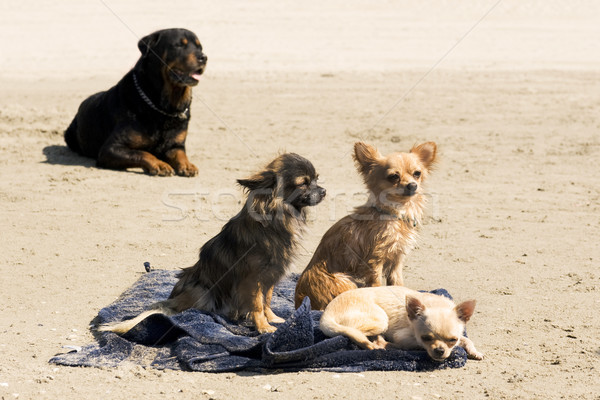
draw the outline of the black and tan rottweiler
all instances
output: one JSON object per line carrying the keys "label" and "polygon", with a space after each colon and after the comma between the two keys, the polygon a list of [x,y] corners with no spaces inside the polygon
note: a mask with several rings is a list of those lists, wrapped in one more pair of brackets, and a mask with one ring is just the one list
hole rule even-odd
{"label": "black and tan rottweiler", "polygon": [[195,176],[199,170],[188,159],[185,152],[185,143],[190,115],[190,107],[192,99],[192,87],[196,85],[206,66],[207,58],[197,37],[193,32],[185,29],[165,29],[153,33],[141,39],[138,46],[142,54],[134,67],[113,87],[107,91],[94,94],[82,102],[75,117],[65,133],[65,141],[71,149],[82,155],[97,159],[97,167],[115,169],[141,168],[150,175],[168,176],[175,174],[185,176]]}

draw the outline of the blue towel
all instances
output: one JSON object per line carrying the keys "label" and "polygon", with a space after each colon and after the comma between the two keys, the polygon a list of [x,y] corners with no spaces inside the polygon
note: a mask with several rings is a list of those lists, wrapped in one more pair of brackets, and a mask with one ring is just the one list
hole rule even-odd
{"label": "blue towel", "polygon": [[[294,310],[294,289],[298,275],[291,275],[275,287],[272,303],[272,307],[276,314],[286,319],[273,334],[258,334],[247,322],[233,321],[215,314],[191,309],[170,317],[160,314],[151,315],[122,337],[112,332],[95,332],[97,343],[86,345],[81,350],[57,355],[49,361],[59,365],[74,366],[115,367],[122,363],[132,363],[146,367],[207,372],[284,370],[288,371],[311,370],[323,370],[341,372],[358,372],[370,370],[389,371],[419,371],[461,367],[465,365],[467,357],[464,349],[457,347],[451,356],[442,363],[432,361],[424,350],[405,351],[397,350],[362,350],[344,336],[328,338],[318,328],[321,312],[310,310],[310,302],[307,298],[298,309]],[[155,302],[167,299],[176,280],[176,271],[157,270],[145,274],[114,303],[102,309],[92,323],[94,325],[118,321],[133,317]],[[446,290],[439,289],[431,292],[450,297]]]}

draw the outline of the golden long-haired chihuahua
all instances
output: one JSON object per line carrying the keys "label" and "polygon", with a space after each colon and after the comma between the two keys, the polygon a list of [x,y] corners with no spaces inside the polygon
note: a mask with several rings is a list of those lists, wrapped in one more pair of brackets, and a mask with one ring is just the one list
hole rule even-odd
{"label": "golden long-haired chihuahua", "polygon": [[405,257],[416,243],[417,231],[423,216],[426,199],[422,184],[427,178],[437,158],[437,146],[433,141],[414,146],[408,153],[393,153],[385,157],[374,147],[361,141],[354,144],[354,160],[370,192],[370,197],[366,204],[356,208],[354,212],[338,221],[325,233],[311,260],[297,282],[295,297],[296,308],[308,295],[313,309],[323,310],[331,300],[342,292],[360,287],[395,285],[403,285],[402,267]]}
{"label": "golden long-haired chihuahua", "polygon": [[223,314],[233,319],[249,316],[259,333],[273,332],[276,328],[270,322],[284,322],[281,318],[275,315],[270,306],[274,286],[285,274],[293,258],[300,235],[305,225],[305,207],[319,204],[325,195],[325,189],[317,185],[317,172],[310,161],[294,153],[286,153],[276,158],[261,171],[247,179],[237,180],[248,192],[247,200],[241,211],[227,222],[219,233],[202,246],[198,261],[194,266],[183,269],[168,299],[152,305],[150,309],[134,318],[119,323],[100,326],[99,331],[111,331],[122,334],[128,331],[151,314],[160,313],[170,315],[192,308]]}

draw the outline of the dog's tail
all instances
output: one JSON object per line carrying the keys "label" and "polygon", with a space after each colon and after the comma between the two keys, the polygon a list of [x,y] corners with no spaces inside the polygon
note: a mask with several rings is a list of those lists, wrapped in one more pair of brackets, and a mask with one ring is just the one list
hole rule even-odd
{"label": "dog's tail", "polygon": [[322,310],[338,295],[346,291],[358,288],[353,279],[349,275],[342,273],[331,273],[321,266],[314,265],[304,271],[298,280],[295,293],[295,305],[297,309],[305,297],[309,297],[311,301],[311,308],[314,310]]}
{"label": "dog's tail", "polygon": [[77,136],[77,117],[75,117],[69,126],[66,130],[64,134],[64,138],[67,145],[70,149],[81,155],[81,148],[78,141]]}
{"label": "dog's tail", "polygon": [[210,312],[219,312],[214,298],[211,294],[209,290],[197,285],[181,286],[182,279],[176,285],[171,298],[160,302],[154,303],[148,310],[143,312],[134,318],[114,323],[102,324],[96,330],[102,332],[110,331],[119,334],[124,334],[148,317],[155,314],[174,315],[187,309],[194,308]]}
{"label": "dog's tail", "polygon": [[165,305],[165,302],[160,302],[153,305],[151,309],[143,312],[137,316],[131,319],[125,320],[120,322],[103,324],[97,327],[97,331],[101,332],[105,332],[110,331],[121,335],[126,333],[138,324],[144,320],[151,315],[157,314],[161,314],[170,315],[174,314],[173,310]]}
{"label": "dog's tail", "polygon": [[329,312],[326,310],[322,315],[319,324],[320,329],[327,337],[334,337],[338,335],[343,335],[349,338],[360,346],[366,349],[372,349],[376,348],[363,331],[355,327],[341,324],[336,320],[336,312]]}

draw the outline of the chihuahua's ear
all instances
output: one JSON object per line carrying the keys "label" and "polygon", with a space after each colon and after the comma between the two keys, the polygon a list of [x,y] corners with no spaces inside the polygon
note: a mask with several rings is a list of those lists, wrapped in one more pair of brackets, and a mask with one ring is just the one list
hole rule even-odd
{"label": "chihuahua's ear", "polygon": [[416,298],[411,296],[406,296],[406,307],[408,318],[412,321],[416,319],[424,313],[425,307],[421,301]]}
{"label": "chihuahua's ear", "polygon": [[474,300],[470,300],[463,302],[456,306],[455,310],[459,319],[465,323],[469,321],[474,312],[476,301]]}
{"label": "chihuahua's ear", "polygon": [[274,188],[277,182],[277,177],[274,171],[267,170],[258,173],[246,179],[238,179],[237,182],[242,186],[250,190],[263,189],[269,189]]}
{"label": "chihuahua's ear", "polygon": [[144,56],[148,55],[149,51],[159,42],[160,38],[160,34],[159,32],[155,32],[153,33],[148,35],[139,40],[138,45],[138,47],[143,56]]}
{"label": "chihuahua's ear", "polygon": [[368,174],[379,161],[382,157],[381,153],[374,147],[370,145],[363,142],[356,142],[354,146],[354,159],[358,166],[360,172],[364,175]]}
{"label": "chihuahua's ear", "polygon": [[437,146],[435,142],[426,142],[419,145],[415,145],[410,152],[416,154],[419,158],[422,164],[429,170],[437,160]]}

